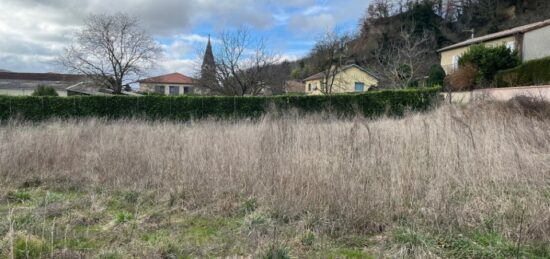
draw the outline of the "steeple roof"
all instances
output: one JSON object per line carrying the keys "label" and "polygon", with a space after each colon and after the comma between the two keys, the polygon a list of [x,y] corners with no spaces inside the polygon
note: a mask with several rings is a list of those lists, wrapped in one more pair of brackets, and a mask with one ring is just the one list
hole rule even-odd
{"label": "steeple roof", "polygon": [[206,50],[204,55],[202,67],[205,68],[205,66],[210,68],[214,68],[215,66],[215,62],[211,44],[210,35],[208,37],[208,42]]}

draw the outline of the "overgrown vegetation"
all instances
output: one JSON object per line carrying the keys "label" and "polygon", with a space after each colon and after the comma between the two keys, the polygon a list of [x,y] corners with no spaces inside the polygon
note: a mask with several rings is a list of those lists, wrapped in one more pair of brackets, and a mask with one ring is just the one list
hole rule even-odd
{"label": "overgrown vegetation", "polygon": [[369,117],[379,116],[384,114],[401,116],[407,110],[426,110],[436,101],[440,87],[414,89],[377,91],[360,94],[347,94],[316,96],[284,96],[262,97],[209,97],[187,96],[176,97],[160,96],[132,97],[125,96],[103,97],[67,97],[63,98],[47,97],[0,97],[0,120],[6,120],[10,118],[19,118],[31,120],[40,120],[50,118],[67,118],[90,117],[121,118],[141,117],[145,118],[183,120],[207,118],[256,118],[271,110],[280,111],[286,111],[294,109],[304,113],[313,113],[330,112],[343,116],[352,116],[356,114]]}
{"label": "overgrown vegetation", "polygon": [[495,75],[498,71],[515,67],[520,63],[520,61],[516,51],[512,51],[507,47],[503,45],[494,47],[489,47],[481,44],[470,47],[459,59],[459,65],[462,67],[470,65],[477,69],[477,73],[475,79],[475,87],[485,87],[493,84]]}
{"label": "overgrown vegetation", "polygon": [[156,258],[206,257],[349,258],[413,257],[472,258],[548,258],[550,238],[550,187],[548,181],[550,142],[550,104],[532,99],[519,98],[507,103],[485,103],[469,107],[444,107],[425,113],[414,113],[401,118],[366,119],[360,116],[344,119],[328,114],[274,116],[269,114],[257,120],[204,120],[187,123],[97,119],[53,120],[38,123],[13,120],[0,127],[0,256],[68,258],[83,257],[121,258],[135,257]]}

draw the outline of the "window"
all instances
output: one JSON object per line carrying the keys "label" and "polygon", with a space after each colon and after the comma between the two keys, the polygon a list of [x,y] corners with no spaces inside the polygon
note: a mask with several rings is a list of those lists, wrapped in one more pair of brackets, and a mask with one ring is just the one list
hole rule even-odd
{"label": "window", "polygon": [[310,82],[308,85],[308,91],[312,91],[312,86]]}
{"label": "window", "polygon": [[192,88],[188,86],[184,86],[183,91],[184,89],[184,94],[190,94],[192,92]]}
{"label": "window", "polygon": [[459,63],[459,57],[460,56],[456,55],[452,57],[452,65],[453,69],[458,69]]}
{"label": "window", "polygon": [[506,47],[512,51],[516,50],[515,49],[515,43],[512,41],[506,43]]}
{"label": "window", "polygon": [[161,94],[165,94],[165,86],[163,85],[156,85],[155,88],[155,92]]}
{"label": "window", "polygon": [[170,86],[169,89],[169,94],[172,95],[179,95],[180,91],[179,86]]}
{"label": "window", "polygon": [[364,88],[365,84],[361,82],[356,82],[355,85],[355,92],[363,92],[364,90]]}

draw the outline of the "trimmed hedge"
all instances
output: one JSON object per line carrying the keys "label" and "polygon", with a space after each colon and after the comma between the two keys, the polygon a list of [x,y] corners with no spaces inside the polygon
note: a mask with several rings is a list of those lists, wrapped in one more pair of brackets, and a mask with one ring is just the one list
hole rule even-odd
{"label": "trimmed hedge", "polygon": [[550,57],[546,58],[533,60],[524,63],[514,68],[500,71],[496,74],[497,86],[500,87],[526,86],[546,84],[550,83]]}
{"label": "trimmed hedge", "polygon": [[374,91],[356,95],[306,96],[237,97],[214,97],[180,96],[176,97],[164,96],[146,96],[142,97],[120,96],[105,97],[101,96],[79,97],[81,96],[63,97],[0,96],[0,120],[5,120],[11,118],[19,118],[29,120],[39,120],[54,118],[100,117],[115,119],[119,118],[140,117],[155,119],[185,120],[211,117],[218,118],[243,118],[258,117],[272,109],[280,110],[297,109],[304,112],[311,112],[330,111],[342,116],[350,116],[359,112],[368,117],[378,116],[382,114],[397,115],[402,115],[406,109],[420,111],[428,109],[437,98],[440,87],[414,89]]}

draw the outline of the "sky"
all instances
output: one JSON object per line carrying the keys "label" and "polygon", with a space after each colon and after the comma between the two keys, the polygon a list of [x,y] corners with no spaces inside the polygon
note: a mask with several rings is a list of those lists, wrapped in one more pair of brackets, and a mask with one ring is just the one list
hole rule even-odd
{"label": "sky", "polygon": [[72,41],[76,32],[80,29],[86,17],[91,14],[111,14],[122,12],[138,17],[142,26],[162,45],[163,53],[153,73],[167,73],[178,72],[190,75],[195,73],[200,54],[204,50],[209,34],[216,45],[216,36],[223,30],[229,30],[245,25],[256,35],[264,37],[273,51],[285,59],[294,60],[306,55],[323,32],[334,28],[352,33],[356,30],[360,19],[365,13],[369,0],[0,0],[0,69],[18,72],[65,72],[54,61]]}

